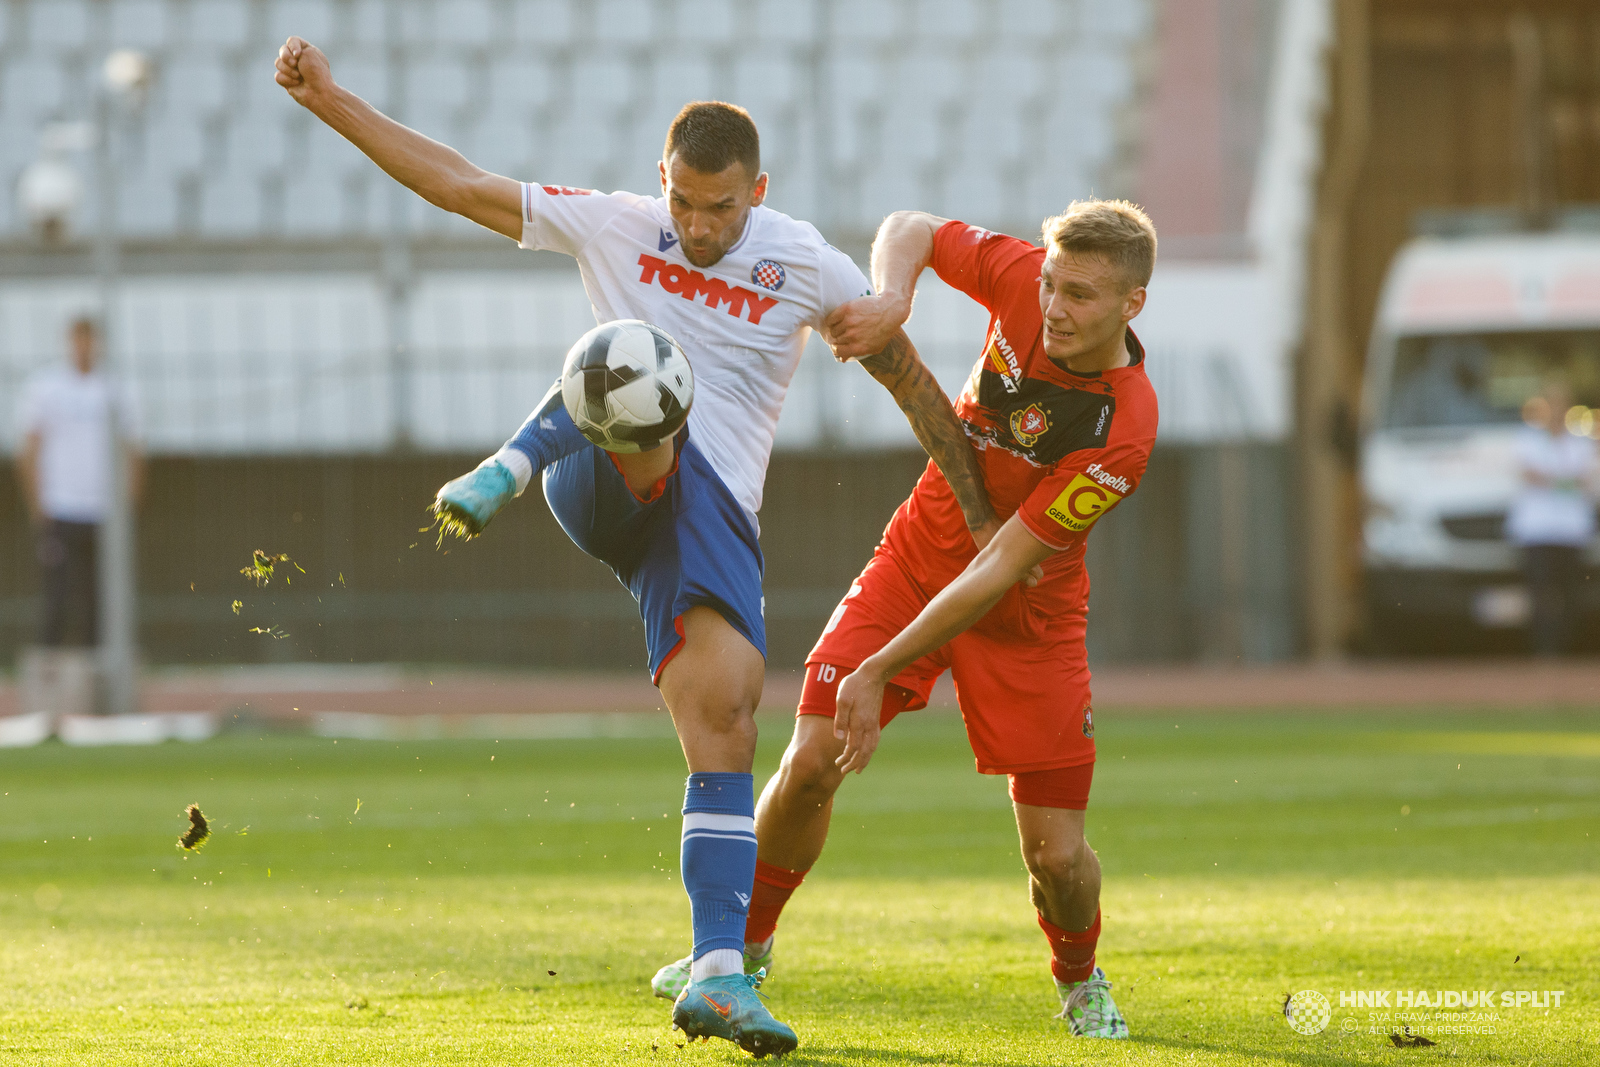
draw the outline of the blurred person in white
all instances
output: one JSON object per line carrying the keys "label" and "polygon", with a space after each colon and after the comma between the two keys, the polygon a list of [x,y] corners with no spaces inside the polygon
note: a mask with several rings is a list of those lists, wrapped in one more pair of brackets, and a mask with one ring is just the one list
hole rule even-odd
{"label": "blurred person in white", "polygon": [[1572,395],[1565,381],[1552,379],[1524,407],[1525,426],[1519,431],[1516,446],[1521,485],[1507,516],[1507,537],[1520,551],[1531,600],[1530,640],[1536,655],[1556,656],[1569,652],[1577,611],[1577,587],[1582,577],[1582,553],[1596,534],[1595,495],[1599,456],[1595,440],[1568,424],[1568,413],[1573,411]]}
{"label": "blurred person in white", "polygon": [[128,394],[100,370],[100,330],[94,318],[78,317],[69,324],[69,359],[37,370],[23,388],[18,419],[22,440],[18,455],[19,479],[35,533],[43,601],[36,648],[24,653],[24,687],[33,709],[57,713],[87,711],[92,698],[90,649],[97,644],[97,544],[99,528],[111,508],[113,433],[123,438],[131,496],[136,502],[142,490],[143,468],[137,414]]}

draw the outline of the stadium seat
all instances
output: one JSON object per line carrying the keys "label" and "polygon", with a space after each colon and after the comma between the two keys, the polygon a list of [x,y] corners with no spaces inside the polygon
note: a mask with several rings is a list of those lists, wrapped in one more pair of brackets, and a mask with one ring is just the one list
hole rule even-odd
{"label": "stadium seat", "polygon": [[117,0],[110,7],[110,38],[115,47],[140,49],[149,51],[163,48],[171,38],[174,30],[168,25],[170,5],[158,0]]}
{"label": "stadium seat", "polygon": [[[1130,48],[1149,28],[1148,3],[1099,0],[1043,5],[1027,0],[859,0],[829,8],[780,0],[442,0],[398,6],[379,0],[108,0],[103,27],[90,0],[13,0],[0,24],[0,177],[8,190],[39,153],[41,131],[51,122],[88,120],[104,48],[137,47],[151,54],[156,73],[141,115],[129,123],[118,210],[125,234],[175,247],[311,239],[319,249],[388,236],[398,202],[411,241],[481,242],[488,255],[505,248],[474,225],[400,193],[369,161],[298,109],[269,74],[274,51],[293,32],[325,48],[340,81],[381,108],[392,107],[391,74],[403,83],[404,119],[498,173],[549,183],[651,192],[665,123],[688,99],[726,95],[750,108],[760,124],[774,208],[816,221],[831,239],[859,255],[885,212],[910,205],[1028,234],[1067,197],[1091,190],[1114,149],[1113,112],[1134,91]],[[565,349],[554,341],[585,330],[589,311],[568,273],[530,270],[508,279],[507,300],[537,308],[537,330],[452,351],[458,379],[445,372],[412,392],[439,399],[441,418],[494,380],[516,381],[506,419]],[[347,403],[351,389],[376,388],[365,409],[380,412],[355,435],[389,432],[382,309],[373,289],[357,299],[346,286],[343,306],[366,306],[370,331],[333,330],[332,370],[305,369]],[[173,406],[172,448],[244,448],[254,426],[284,449],[299,432],[330,442],[313,420],[249,421],[226,432],[193,397]],[[243,383],[244,348],[195,343],[159,365],[163,389],[185,395],[170,375],[211,370]],[[786,442],[814,443],[827,412],[804,396],[824,384],[801,373],[781,432]],[[55,352],[56,335],[47,330],[0,357],[0,391]],[[260,274],[249,281],[261,307],[285,308],[293,278]],[[0,197],[0,242],[32,243],[11,195]],[[94,233],[91,159],[72,153],[87,190],[74,224],[80,237]],[[436,431],[451,442],[491,443],[505,428],[479,422]],[[929,336],[925,345],[942,360],[947,346],[958,383],[971,345]],[[538,372],[508,369],[507,344],[530,356]],[[443,285],[430,300],[468,302],[470,287]],[[414,364],[435,363],[440,340],[415,343]],[[221,297],[207,315],[244,314],[245,303]],[[194,315],[194,303],[157,302],[161,315]],[[0,307],[21,288],[0,279]],[[884,417],[885,432],[903,433],[903,420]],[[0,404],[0,436],[14,413]]]}
{"label": "stadium seat", "polygon": [[195,48],[211,50],[229,49],[242,45],[249,28],[249,8],[232,0],[196,0],[188,6],[187,25],[180,31],[177,43],[186,50]]}
{"label": "stadium seat", "polygon": [[89,7],[85,0],[50,0],[50,2],[30,4],[27,10],[29,27],[28,44],[45,49],[74,49],[86,46],[89,42],[90,18]]}
{"label": "stadium seat", "polygon": [[577,37],[576,21],[571,0],[528,0],[514,6],[512,16],[513,40],[517,47],[531,46],[538,48],[560,48],[571,44]]}

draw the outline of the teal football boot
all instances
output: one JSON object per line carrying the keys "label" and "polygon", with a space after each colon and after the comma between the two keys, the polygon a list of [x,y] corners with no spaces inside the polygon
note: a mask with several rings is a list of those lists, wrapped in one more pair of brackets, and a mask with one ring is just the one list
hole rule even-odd
{"label": "teal football boot", "polygon": [[[655,996],[674,1002],[691,981],[692,956],[687,956],[661,968],[652,979],[651,987]],[[760,944],[746,944],[744,951],[744,973],[754,977],[758,988],[772,967],[774,937],[770,937]]]}
{"label": "teal football boot", "polygon": [[773,1017],[761,1000],[756,990],[765,974],[718,976],[688,985],[675,1001],[671,1023],[691,1039],[716,1037],[729,1040],[759,1059],[771,1054],[781,1056],[797,1048],[798,1039],[793,1030]]}
{"label": "teal football boot", "polygon": [[496,513],[517,494],[515,477],[502,463],[491,459],[464,475],[448,482],[438,491],[430,510],[439,522],[441,542],[446,534],[467,538],[479,535]]}
{"label": "teal football boot", "polygon": [[1055,986],[1062,1001],[1062,1011],[1054,1017],[1065,1020],[1074,1036],[1095,1038],[1118,1039],[1129,1039],[1129,1028],[1110,995],[1111,985],[1103,970],[1097,966],[1089,978],[1081,982],[1066,984],[1056,980]]}

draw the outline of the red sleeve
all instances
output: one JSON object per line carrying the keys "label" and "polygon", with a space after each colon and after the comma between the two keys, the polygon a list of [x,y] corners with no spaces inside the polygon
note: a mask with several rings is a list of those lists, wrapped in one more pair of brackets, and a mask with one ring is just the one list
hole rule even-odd
{"label": "red sleeve", "polygon": [[[935,232],[931,265],[942,280],[965,293],[993,311],[1000,300],[1015,297],[1015,285],[1036,279],[1039,268],[1035,260],[1041,257],[1043,250],[1026,241],[952,220]],[[1028,277],[1017,277],[1017,271],[1023,272]]]}
{"label": "red sleeve", "polygon": [[1051,549],[1064,550],[1083,538],[1099,518],[1136,489],[1147,464],[1149,448],[1124,445],[1076,452],[1062,460],[1050,474],[1036,486],[1017,511],[1017,516],[1035,537]]}

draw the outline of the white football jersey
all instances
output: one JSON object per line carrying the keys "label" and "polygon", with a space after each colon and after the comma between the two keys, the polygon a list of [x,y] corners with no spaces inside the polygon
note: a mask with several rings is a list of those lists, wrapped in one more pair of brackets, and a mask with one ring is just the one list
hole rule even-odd
{"label": "white football jersey", "polygon": [[783,400],[810,334],[838,305],[872,292],[866,277],[846,255],[828,245],[813,226],[764,207],[752,208],[743,236],[715,266],[697,269],[684,257],[664,200],[621,191],[608,194],[567,187],[523,184],[523,248],[559,251],[576,257],[597,322],[637,318],[664,328],[684,348],[694,372],[695,394],[689,420],[691,438],[737,498],[753,515],[760,507],[765,473]]}
{"label": "white football jersey", "polygon": [[103,522],[111,504],[112,479],[111,454],[113,415],[119,435],[136,445],[140,439],[139,412],[127,390],[98,370],[86,375],[63,362],[37,372],[29,378],[21,395],[17,422],[23,434],[39,434],[38,486],[43,512],[52,519],[89,523]]}

